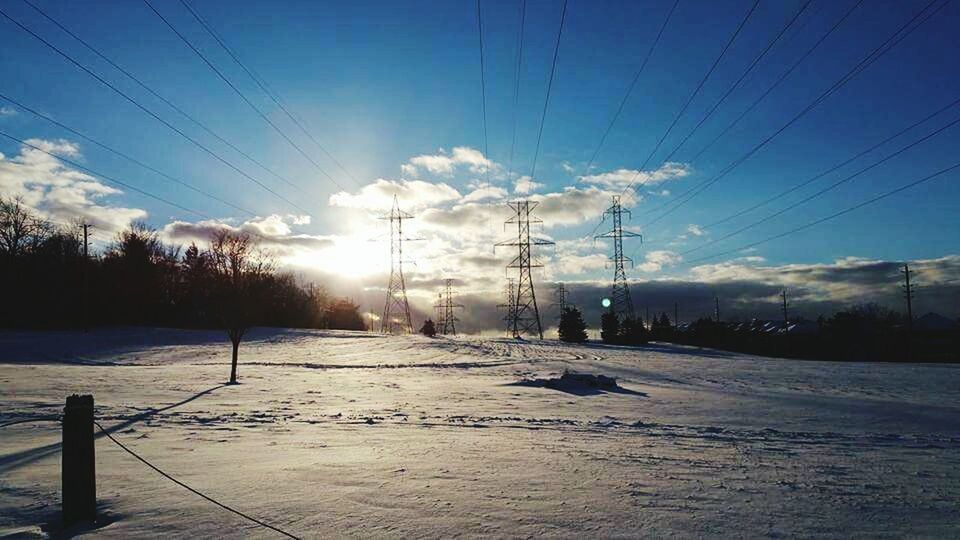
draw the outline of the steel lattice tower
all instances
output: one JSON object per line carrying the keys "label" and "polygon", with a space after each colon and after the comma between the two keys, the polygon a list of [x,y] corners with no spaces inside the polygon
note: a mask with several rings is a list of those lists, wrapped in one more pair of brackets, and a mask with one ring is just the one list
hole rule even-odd
{"label": "steel lattice tower", "polygon": [[438,324],[438,331],[443,335],[456,335],[455,322],[459,321],[454,312],[455,308],[465,308],[462,304],[454,304],[452,286],[453,279],[445,279],[445,289],[438,297],[438,303],[433,307],[437,310]]}
{"label": "steel lattice tower", "polygon": [[403,239],[402,224],[404,219],[412,219],[413,216],[400,210],[396,195],[395,195],[390,213],[379,218],[390,221],[391,243],[391,271],[387,289],[385,305],[381,322],[381,332],[393,334],[402,333],[412,333],[413,329],[403,273]]}
{"label": "steel lattice tower", "polygon": [[525,334],[535,333],[542,340],[543,334],[532,275],[532,268],[543,266],[533,257],[532,246],[553,245],[552,241],[531,237],[531,224],[539,224],[543,221],[531,216],[531,212],[539,203],[526,200],[522,200],[507,203],[514,212],[514,216],[506,221],[505,225],[517,225],[517,238],[495,244],[495,248],[505,246],[517,246],[517,255],[506,267],[518,269],[517,282],[514,295],[515,307],[508,315],[509,330],[516,339]]}
{"label": "steel lattice tower", "polygon": [[622,230],[622,214],[626,212],[630,216],[629,210],[623,210],[620,201],[620,196],[614,195],[611,207],[604,211],[604,220],[608,216],[612,217],[613,225],[611,230],[594,238],[612,238],[614,242],[614,253],[610,260],[614,265],[615,270],[612,291],[611,311],[621,320],[628,318],[635,319],[634,309],[625,272],[625,261],[632,265],[633,261],[624,255],[623,248],[623,237],[640,237],[642,243],[642,236],[636,233]]}
{"label": "steel lattice tower", "polygon": [[514,313],[516,309],[516,300],[515,296],[516,288],[516,282],[514,278],[507,278],[507,283],[504,290],[504,295],[507,301],[507,304],[498,304],[496,308],[506,310],[506,314],[502,319],[505,324],[505,328],[508,336],[512,335]]}
{"label": "steel lattice tower", "polygon": [[554,297],[556,301],[550,307],[557,307],[559,310],[560,316],[562,316],[566,308],[570,306],[567,300],[567,293],[564,283],[557,283],[554,292]]}

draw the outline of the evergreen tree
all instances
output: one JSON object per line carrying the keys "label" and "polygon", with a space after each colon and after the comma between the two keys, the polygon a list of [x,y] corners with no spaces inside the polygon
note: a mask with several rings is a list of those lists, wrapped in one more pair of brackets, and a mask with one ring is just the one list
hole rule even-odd
{"label": "evergreen tree", "polygon": [[586,326],[581,314],[580,310],[574,307],[566,307],[561,314],[558,331],[560,340],[566,342],[583,342],[587,340]]}
{"label": "evergreen tree", "polygon": [[615,343],[619,342],[619,322],[615,314],[611,312],[602,313],[601,320],[601,338],[604,343]]}
{"label": "evergreen tree", "polygon": [[649,333],[643,325],[642,321],[630,318],[625,318],[620,325],[620,338],[622,343],[634,345],[639,344],[646,344],[649,340]]}
{"label": "evergreen tree", "polygon": [[436,330],[434,322],[430,318],[427,318],[420,329],[420,333],[428,337],[434,337],[436,334]]}

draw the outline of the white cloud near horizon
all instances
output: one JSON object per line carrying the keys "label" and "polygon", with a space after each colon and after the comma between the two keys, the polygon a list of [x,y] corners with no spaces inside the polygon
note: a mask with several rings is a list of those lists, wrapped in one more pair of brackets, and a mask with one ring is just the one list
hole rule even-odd
{"label": "white cloud near horizon", "polygon": [[631,185],[638,186],[654,186],[667,181],[688,177],[692,172],[692,167],[688,164],[676,162],[667,162],[654,171],[644,171],[623,168],[598,174],[586,175],[579,177],[579,182],[607,187],[607,188],[624,189]]}
{"label": "white cloud near horizon", "polygon": [[77,143],[62,139],[55,140],[29,139],[27,143],[43,150],[42,151],[23,145],[16,156],[10,157],[0,154],[0,196],[11,198],[21,198],[24,204],[44,217],[61,225],[71,224],[81,220],[91,223],[99,233],[107,235],[115,233],[127,227],[131,222],[144,219],[149,215],[142,209],[110,205],[104,202],[106,197],[122,195],[122,191],[106,184],[93,176],[71,168],[46,152],[74,159],[82,158],[80,147]]}

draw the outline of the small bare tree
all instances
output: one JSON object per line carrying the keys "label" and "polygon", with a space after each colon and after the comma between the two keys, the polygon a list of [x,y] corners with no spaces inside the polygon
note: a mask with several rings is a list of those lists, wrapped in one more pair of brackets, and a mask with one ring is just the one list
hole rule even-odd
{"label": "small bare tree", "polygon": [[273,270],[273,264],[262,250],[257,249],[255,240],[247,233],[223,230],[213,235],[209,252],[209,259],[215,278],[214,293],[221,320],[232,343],[232,352],[230,384],[236,384],[239,345],[247,331],[255,322],[258,308],[265,299],[262,294],[266,280]]}

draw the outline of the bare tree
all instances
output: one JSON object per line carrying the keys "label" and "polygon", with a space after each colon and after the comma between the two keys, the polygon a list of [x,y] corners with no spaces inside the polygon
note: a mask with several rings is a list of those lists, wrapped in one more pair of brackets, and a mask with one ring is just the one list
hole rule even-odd
{"label": "bare tree", "polygon": [[210,262],[215,278],[215,294],[220,318],[232,343],[232,352],[230,384],[236,384],[239,345],[247,331],[256,321],[256,311],[263,295],[266,278],[273,272],[273,264],[262,250],[257,249],[255,240],[247,233],[224,230],[216,232],[212,238],[209,253]]}
{"label": "bare tree", "polygon": [[10,199],[0,197],[0,250],[10,257],[16,257],[22,254],[31,243],[32,232],[37,223],[41,221],[29,208],[24,205],[21,197]]}

